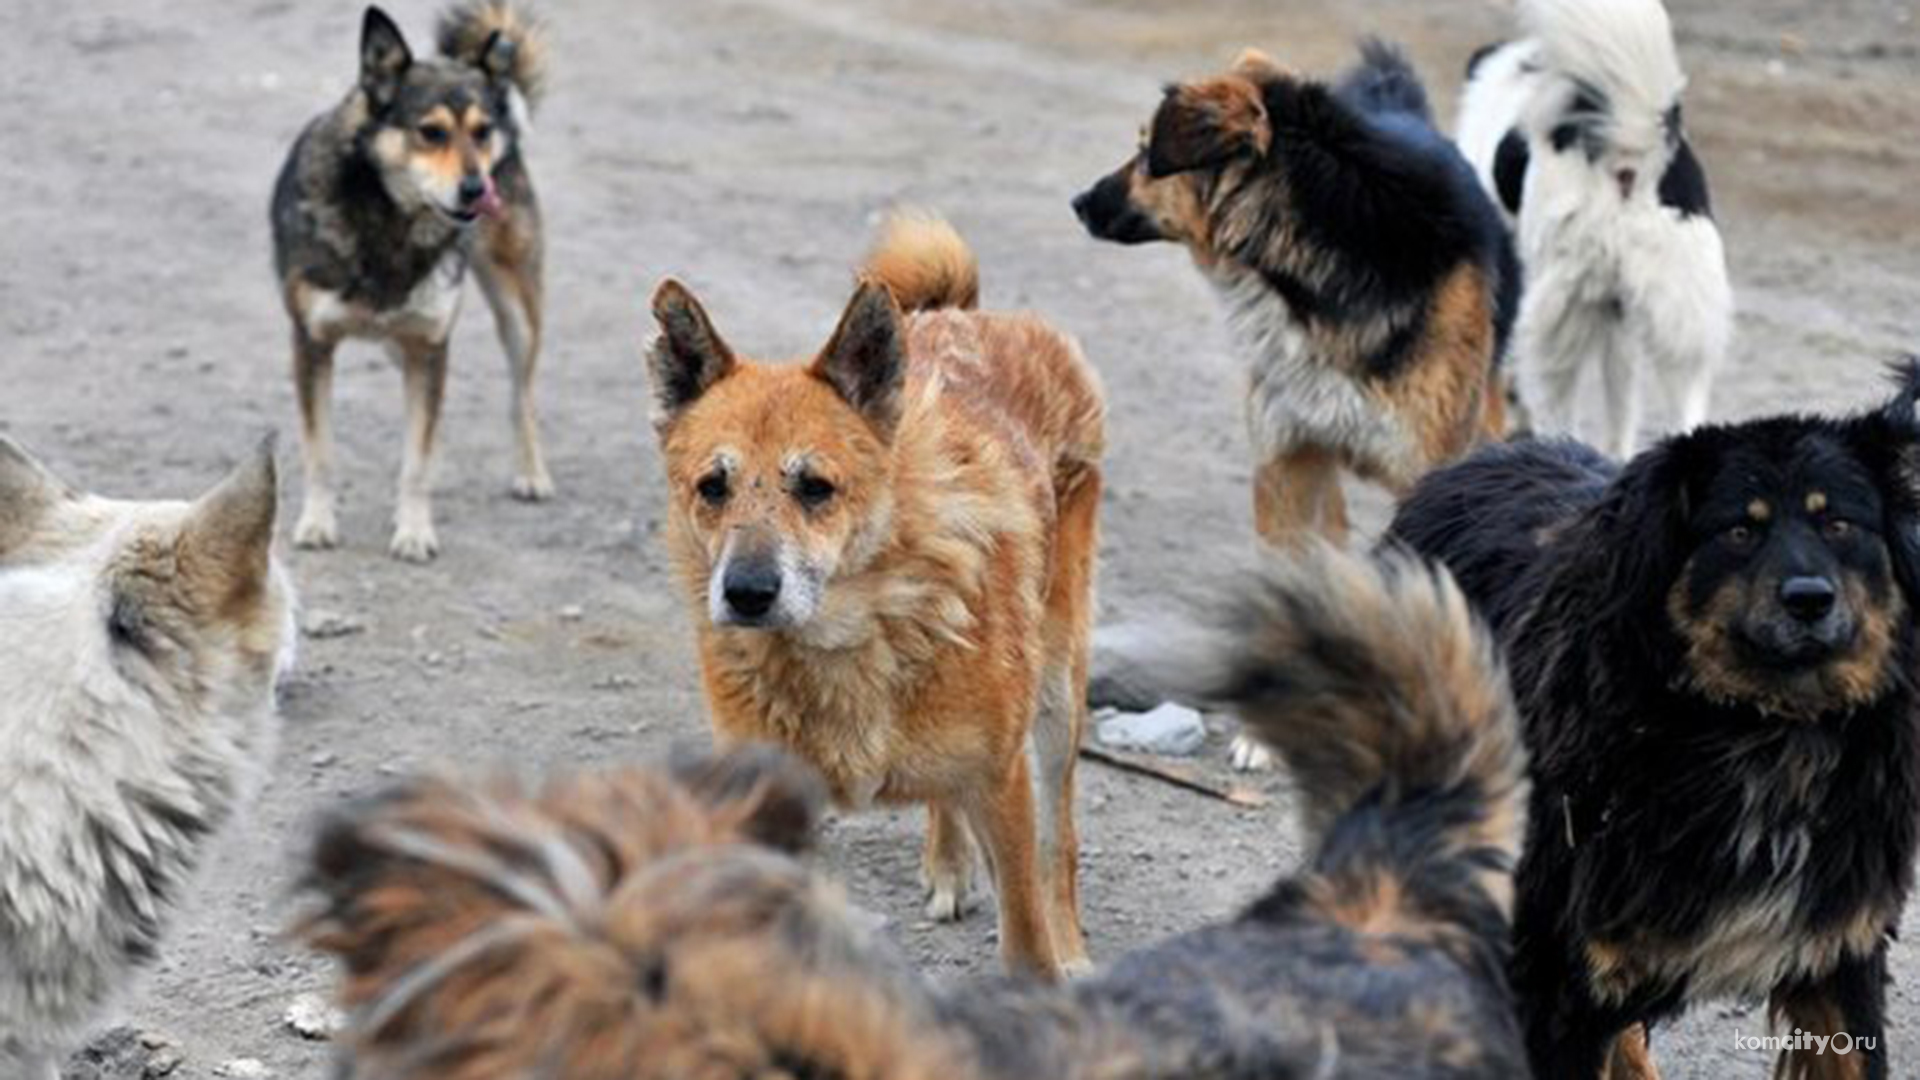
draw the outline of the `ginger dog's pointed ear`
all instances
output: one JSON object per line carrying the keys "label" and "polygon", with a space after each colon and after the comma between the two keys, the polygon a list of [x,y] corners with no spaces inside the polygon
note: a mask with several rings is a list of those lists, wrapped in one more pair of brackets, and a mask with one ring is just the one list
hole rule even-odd
{"label": "ginger dog's pointed ear", "polygon": [[360,84],[378,110],[384,108],[393,102],[405,73],[412,63],[412,54],[399,29],[390,17],[377,6],[368,6],[364,16],[360,49],[361,65]]}
{"label": "ginger dog's pointed ear", "polygon": [[668,425],[736,367],[735,356],[714,328],[704,308],[678,280],[668,279],[657,288],[652,300],[652,310],[660,331],[650,350],[648,364],[651,383],[656,402],[656,424]]}
{"label": "ginger dog's pointed ear", "polygon": [[1199,82],[1170,86],[1152,121],[1146,161],[1150,175],[1157,178],[1222,164],[1240,155],[1264,155],[1272,144],[1272,130],[1261,90],[1249,78],[1236,74]]}
{"label": "ginger dog's pointed ear", "polygon": [[906,354],[901,313],[888,288],[873,282],[862,282],[852,297],[831,340],[811,367],[812,374],[831,386],[845,402],[861,413],[882,437],[890,435],[899,419],[906,375]]}

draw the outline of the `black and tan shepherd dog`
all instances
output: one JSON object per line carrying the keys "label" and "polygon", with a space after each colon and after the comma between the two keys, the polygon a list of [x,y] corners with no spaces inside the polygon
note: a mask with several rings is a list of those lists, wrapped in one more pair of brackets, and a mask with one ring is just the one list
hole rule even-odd
{"label": "black and tan shepherd dog", "polygon": [[825,795],[818,776],[780,752],[750,746],[672,766],[560,779],[543,786],[416,782],[339,816],[322,830],[308,881],[319,901],[307,937],[342,961],[354,1023],[341,1039],[354,1080],[520,1080],[535,1076],[587,1080],[1174,1080],[1510,1080],[1525,1073],[1523,1050],[1506,980],[1512,865],[1524,827],[1526,779],[1517,718],[1491,642],[1452,583],[1406,560],[1373,563],[1316,549],[1254,588],[1240,623],[1183,665],[1189,683],[1208,686],[1289,760],[1300,781],[1312,857],[1234,919],[1156,944],[1066,987],[1023,978],[938,988],[848,911],[835,886],[802,859]]}
{"label": "black and tan shepherd dog", "polygon": [[1911,885],[1920,800],[1915,754],[1914,603],[1920,580],[1916,467],[1920,467],[1920,365],[1910,361],[1888,406],[1846,419],[1787,417],[1705,428],[1665,441],[1620,468],[1576,443],[1534,442],[1488,449],[1427,479],[1399,511],[1390,538],[1445,563],[1492,621],[1506,651],[1533,761],[1533,818],[1517,883],[1515,979],[1535,1074],[1562,1080],[1597,1077],[1616,1037],[1638,1022],[1657,1023],[1706,998],[1767,997],[1777,1024],[1813,1037],[1849,1036],[1851,1054],[1811,1037],[1784,1051],[1777,1077],[1814,1078],[1888,1077],[1883,1028],[1888,943]]}
{"label": "black and tan shepherd dog", "polygon": [[306,491],[294,538],[301,547],[326,548],[338,544],[331,405],[335,349],[348,337],[385,344],[403,371],[407,427],[390,550],[397,558],[425,562],[439,551],[430,498],[434,446],[448,371],[448,343],[470,264],[491,307],[512,377],[516,462],[512,493],[523,500],[545,500],[554,490],[540,448],[532,384],[542,331],[543,229],[523,150],[524,118],[546,78],[542,29],[503,0],[469,0],[444,12],[437,33],[440,57],[416,57],[391,19],[375,6],[364,13],[358,81],[338,105],[313,120],[297,138],[275,183],[271,211],[275,265],[283,301],[293,323],[293,368],[300,408]]}
{"label": "black and tan shepherd dog", "polygon": [[1340,476],[1346,472],[1404,494],[1428,469],[1453,461],[1484,437],[1505,434],[1505,380],[1499,364],[1520,298],[1520,267],[1504,222],[1458,150],[1434,125],[1425,89],[1411,63],[1396,47],[1369,40],[1358,64],[1333,84],[1304,77],[1251,49],[1225,73],[1168,87],[1135,154],[1073,201],[1074,209],[1093,237],[1123,244],[1170,242],[1183,245],[1221,298],[1233,339],[1249,367],[1247,414],[1255,453],[1254,516],[1261,537],[1277,544],[1315,533],[1339,537],[1348,527]]}

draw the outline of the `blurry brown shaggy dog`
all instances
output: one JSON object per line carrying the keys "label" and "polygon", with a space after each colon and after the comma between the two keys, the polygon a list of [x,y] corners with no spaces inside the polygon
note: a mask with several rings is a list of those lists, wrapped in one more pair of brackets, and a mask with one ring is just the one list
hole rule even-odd
{"label": "blurry brown shaggy dog", "polygon": [[1069,987],[1018,979],[936,988],[849,914],[838,890],[802,860],[825,792],[812,773],[780,752],[756,746],[650,769],[558,780],[543,787],[417,782],[344,813],[323,828],[310,872],[320,903],[307,936],[343,962],[353,1022],[344,1036],[344,1075],[362,1080],[803,1080],[1114,1080],[1313,1077],[1328,1080],[1490,1080],[1526,1074],[1504,973],[1513,862],[1524,825],[1525,769],[1510,698],[1490,647],[1451,581],[1406,563],[1371,564],[1317,550],[1260,583],[1233,632],[1181,661],[1191,682],[1241,706],[1245,719],[1291,761],[1301,785],[1311,860],[1232,920],[1159,943]]}

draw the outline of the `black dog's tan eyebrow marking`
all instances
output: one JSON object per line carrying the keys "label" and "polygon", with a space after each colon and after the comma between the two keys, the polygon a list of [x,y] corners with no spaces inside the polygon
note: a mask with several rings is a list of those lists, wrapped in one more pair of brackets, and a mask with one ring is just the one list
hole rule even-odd
{"label": "black dog's tan eyebrow marking", "polygon": [[1755,498],[1746,506],[1747,514],[1752,520],[1764,523],[1771,519],[1772,507],[1766,499]]}
{"label": "black dog's tan eyebrow marking", "polygon": [[1815,490],[1809,493],[1806,497],[1805,504],[1807,512],[1811,514],[1819,514],[1828,507],[1828,497],[1824,492]]}

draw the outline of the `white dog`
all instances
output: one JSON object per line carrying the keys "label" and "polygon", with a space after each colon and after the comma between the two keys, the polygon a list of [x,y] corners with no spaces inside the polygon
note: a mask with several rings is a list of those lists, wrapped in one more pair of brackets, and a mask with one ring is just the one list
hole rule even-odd
{"label": "white dog", "polygon": [[154,957],[163,928],[211,834],[236,813],[271,757],[275,732],[274,687],[293,643],[291,591],[271,557],[276,500],[275,470],[268,446],[195,503],[121,501],[73,492],[9,440],[0,437],[0,1076],[10,1080],[54,1078],[58,1064],[136,967]]}
{"label": "white dog", "polygon": [[1643,385],[1651,374],[1663,399],[1667,422],[1684,430],[1705,420],[1711,386],[1731,338],[1733,304],[1720,234],[1711,215],[1707,181],[1681,126],[1680,98],[1685,85],[1666,12],[1658,0],[1520,0],[1523,39],[1481,51],[1470,66],[1457,133],[1459,146],[1515,225],[1526,282],[1513,348],[1523,405],[1541,434],[1573,434],[1579,379],[1590,368],[1601,375],[1606,408],[1605,448],[1623,458],[1634,452],[1643,409]]}

